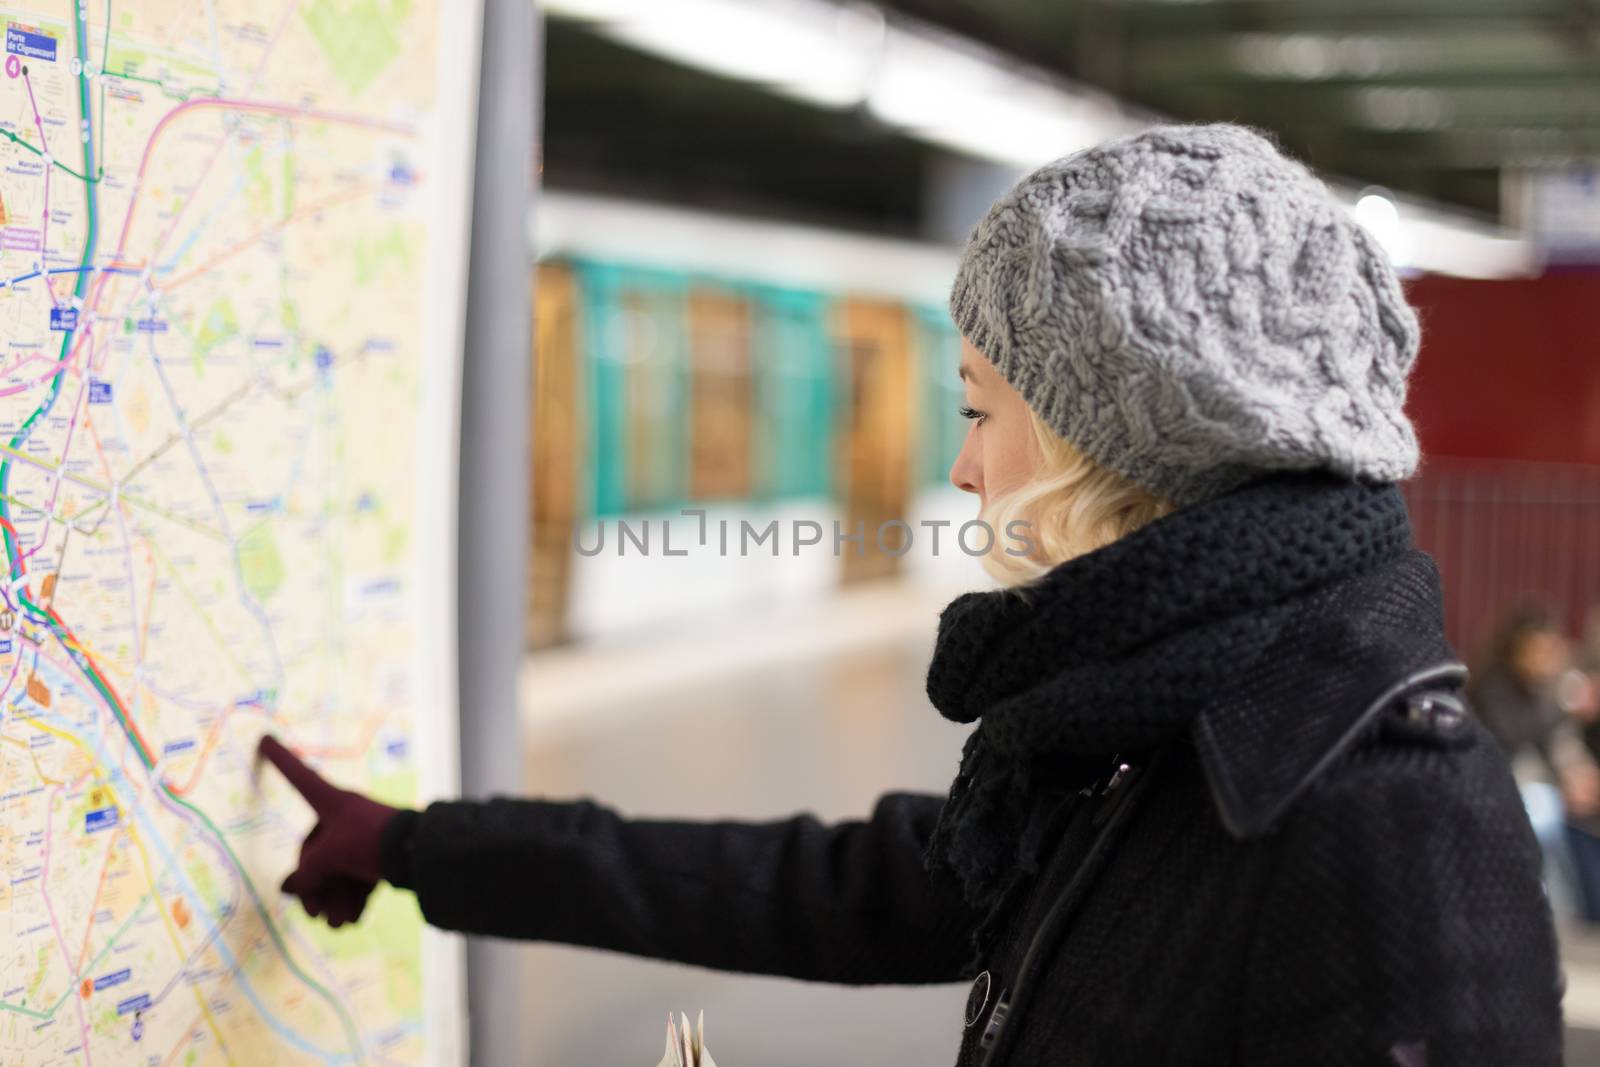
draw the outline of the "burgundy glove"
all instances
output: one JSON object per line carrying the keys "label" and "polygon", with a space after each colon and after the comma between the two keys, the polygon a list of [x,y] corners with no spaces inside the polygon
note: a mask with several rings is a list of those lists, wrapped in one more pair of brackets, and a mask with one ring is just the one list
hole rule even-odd
{"label": "burgundy glove", "polygon": [[295,756],[273,736],[263,736],[257,751],[277,768],[311,806],[318,820],[301,845],[298,867],[282,882],[282,891],[298,897],[309,916],[323,916],[333,928],[358,920],[370,894],[382,877],[379,846],[383,830],[400,810],[328,783]]}

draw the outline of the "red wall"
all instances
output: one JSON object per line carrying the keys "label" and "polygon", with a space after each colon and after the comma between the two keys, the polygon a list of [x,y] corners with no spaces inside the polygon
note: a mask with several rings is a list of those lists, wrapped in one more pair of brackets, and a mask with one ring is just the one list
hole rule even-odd
{"label": "red wall", "polygon": [[1419,474],[1406,485],[1417,543],[1436,558],[1445,587],[1447,635],[1469,660],[1481,651],[1504,614],[1526,603],[1552,610],[1575,637],[1600,599],[1600,271],[1555,273],[1532,280],[1484,281],[1425,276],[1408,284],[1408,294],[1423,320],[1423,348],[1411,381],[1407,407],[1418,429],[1425,457]]}
{"label": "red wall", "polygon": [[1406,288],[1423,321],[1423,348],[1410,385],[1408,406],[1427,454],[1593,464],[1600,465],[1600,270],[1552,273],[1538,279],[1482,281],[1428,276],[1411,281]]}

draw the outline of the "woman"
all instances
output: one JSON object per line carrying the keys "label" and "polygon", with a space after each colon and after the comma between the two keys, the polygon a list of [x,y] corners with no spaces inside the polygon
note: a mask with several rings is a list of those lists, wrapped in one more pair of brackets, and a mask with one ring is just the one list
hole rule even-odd
{"label": "woman", "polygon": [[[1585,678],[1573,669],[1570,645],[1553,616],[1530,604],[1510,615],[1499,628],[1467,691],[1472,707],[1506,755],[1545,854],[1546,877],[1554,899],[1591,922],[1600,920],[1600,769],[1585,740],[1584,723],[1563,704],[1564,683]],[[1570,890],[1574,900],[1563,898],[1562,890]]]}
{"label": "woman", "polygon": [[1033,522],[1034,555],[990,560],[1015,586],[960,596],[943,611],[926,689],[945,718],[976,725],[949,796],[886,793],[866,819],[824,826],[808,815],[768,823],[631,820],[589,800],[448,802],[399,813],[320,781],[270,738],[264,746],[321,813],[286,889],[335,924],[354,919],[377,879],[415,890],[427,921],[453,930],[594,946],[717,968],[844,983],[972,983],[958,1065],[1557,1064],[1560,1056],[1559,984],[1551,917],[1539,883],[1539,855],[1503,758],[1457,697],[1465,672],[1442,635],[1439,578],[1430,558],[1414,548],[1397,481],[1418,464],[1416,437],[1400,406],[1420,337],[1385,255],[1304,168],[1243,127],[1163,127],[1075,154],[1034,172],[994,206],[963,250],[951,310],[969,345],[961,366],[972,427],[951,474],[999,528],[1014,514]]}

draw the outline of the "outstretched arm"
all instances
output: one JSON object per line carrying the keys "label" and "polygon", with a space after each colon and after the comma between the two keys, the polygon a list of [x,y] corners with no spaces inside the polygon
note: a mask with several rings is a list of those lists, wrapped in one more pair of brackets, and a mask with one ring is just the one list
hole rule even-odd
{"label": "outstretched arm", "polygon": [[425,918],[435,926],[469,933],[563,942],[727,970],[851,984],[961,981],[970,932],[977,921],[953,884],[924,872],[921,856],[944,797],[902,792],[880,796],[869,818],[825,825],[808,813],[768,822],[633,819],[592,801],[512,800],[436,802],[421,812],[404,812],[383,834],[383,876],[415,891]]}

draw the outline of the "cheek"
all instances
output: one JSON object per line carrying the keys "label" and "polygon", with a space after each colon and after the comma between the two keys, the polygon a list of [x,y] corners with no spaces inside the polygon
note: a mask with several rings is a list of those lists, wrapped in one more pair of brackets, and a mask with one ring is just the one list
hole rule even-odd
{"label": "cheek", "polygon": [[985,443],[984,458],[985,485],[992,494],[1007,492],[1027,482],[1033,475],[1037,462],[1030,426],[1023,420],[1013,420],[1003,431],[992,434]]}

